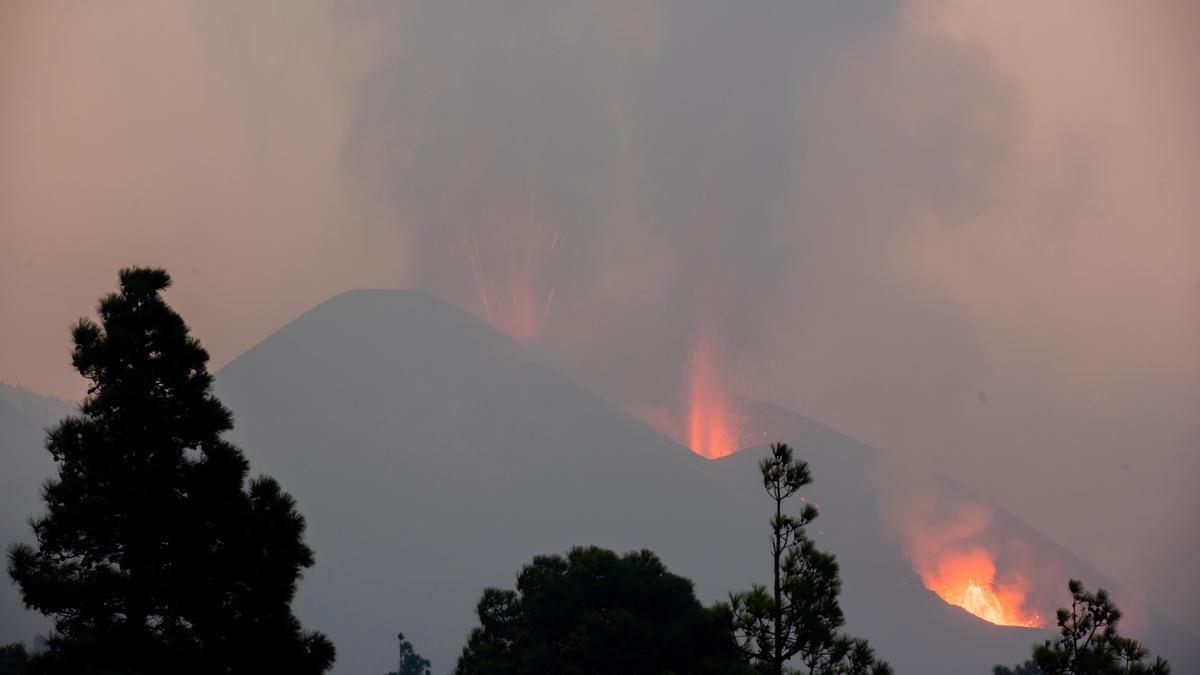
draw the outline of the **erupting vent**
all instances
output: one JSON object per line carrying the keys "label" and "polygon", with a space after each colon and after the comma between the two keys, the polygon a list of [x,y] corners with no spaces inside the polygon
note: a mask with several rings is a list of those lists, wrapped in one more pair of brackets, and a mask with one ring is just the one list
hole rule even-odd
{"label": "erupting vent", "polygon": [[482,316],[490,325],[519,341],[529,342],[539,338],[552,310],[556,288],[551,282],[549,262],[557,247],[559,232],[539,226],[534,218],[498,219],[493,229],[474,234],[460,233],[460,239],[470,271]]}
{"label": "erupting vent", "polygon": [[947,603],[961,608],[981,619],[997,625],[1035,628],[1045,626],[1042,617],[1028,607],[1034,561],[1021,539],[1003,535],[993,525],[991,508],[974,501],[932,490],[894,498],[887,513],[903,536],[907,553],[924,586]]}
{"label": "erupting vent", "polygon": [[711,460],[729,455],[743,448],[763,442],[764,438],[753,438],[747,418],[734,402],[728,378],[727,358],[722,358],[719,341],[714,341],[712,332],[703,328],[698,332],[688,369],[686,384],[686,409],[682,418],[681,433],[671,434],[682,444],[687,445],[694,453]]}
{"label": "erupting vent", "polygon": [[688,397],[687,445],[692,451],[706,458],[714,459],[731,454],[737,450],[734,417],[728,398],[718,379],[707,342],[702,339],[698,343],[692,358]]}
{"label": "erupting vent", "polygon": [[1000,585],[995,582],[995,566],[989,554],[984,549],[975,549],[966,553],[947,553],[940,558],[931,573],[921,575],[925,586],[948,603],[962,608],[976,616],[997,625],[1029,627],[1041,627],[1044,623],[1039,615],[1022,610],[1025,599],[1023,584]]}

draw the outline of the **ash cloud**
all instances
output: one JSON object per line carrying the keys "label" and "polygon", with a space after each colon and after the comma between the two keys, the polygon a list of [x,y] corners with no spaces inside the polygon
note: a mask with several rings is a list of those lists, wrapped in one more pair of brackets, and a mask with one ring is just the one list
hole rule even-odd
{"label": "ash cloud", "polygon": [[[976,349],[953,309],[907,294],[884,269],[892,242],[906,230],[912,203],[951,213],[979,210],[992,167],[971,157],[1001,151],[1015,124],[1007,121],[996,130],[978,129],[972,113],[953,119],[959,109],[1000,102],[996,117],[1012,116],[1003,88],[972,53],[937,69],[945,96],[934,113],[947,120],[898,138],[855,71],[861,58],[887,59],[879,46],[896,17],[886,5],[845,8],[782,7],[748,13],[723,3],[605,5],[585,3],[524,2],[482,9],[475,4],[435,3],[405,14],[402,44],[366,83],[346,159],[351,171],[363,175],[426,254],[412,269],[418,283],[479,311],[481,303],[464,237],[488,244],[495,268],[530,266],[510,249],[521,228],[559,233],[559,247],[545,262],[544,283],[558,289],[543,342],[567,362],[588,354],[603,385],[623,398],[662,384],[674,388],[699,330],[717,331],[724,352],[720,361],[732,372],[747,368],[780,335],[815,334],[870,334],[881,313],[897,317],[903,343],[936,340],[969,380]],[[902,362],[892,341],[866,341],[868,347]],[[485,288],[503,279],[503,271],[484,275]],[[915,56],[935,65],[941,54]]]}
{"label": "ash cloud", "polygon": [[[1015,510],[1135,586],[1165,577],[1178,582],[1200,553],[1171,522],[1171,512],[1197,514],[1198,504],[1172,472],[1195,470],[1200,434],[1185,409],[1200,403],[1193,339],[1200,339],[1196,297],[1186,290],[1196,255],[1169,257],[1157,278],[1131,268],[1197,242],[1194,201],[1176,201],[1168,211],[1127,172],[1128,138],[1105,125],[1159,117],[1165,90],[1142,91],[1143,105],[1119,108],[1138,78],[1087,81],[1081,62],[1053,67],[1054,49],[1098,55],[1063,12],[1027,45],[1002,42],[1015,17],[968,14],[936,3],[777,6],[753,13],[727,3],[560,3],[528,1],[482,8],[474,3],[427,3],[403,13],[402,43],[365,83],[345,161],[423,254],[412,270],[415,282],[478,312],[480,284],[495,296],[513,295],[512,273],[540,298],[554,288],[553,305],[533,335],[543,354],[629,409],[678,404],[696,342],[703,336],[728,387],[800,410],[916,461],[925,461]],[[1087,28],[1097,34],[1151,40],[1149,32],[1131,35],[1120,7],[1106,6]],[[553,233],[555,253],[529,261],[519,242]],[[1150,564],[1127,555],[1130,538],[1172,553]],[[464,237],[490,256],[482,279],[470,270]],[[1075,494],[1095,517],[1084,524],[1053,495]],[[1116,113],[1071,101],[1071,82]],[[1107,494],[1157,505],[1125,511]],[[1142,457],[1140,476],[1120,468],[1131,454]],[[1118,524],[1129,537],[1106,536],[1104,523]],[[1042,54],[1047,66],[1029,66],[1029,54]],[[1167,585],[1150,594],[1170,604]],[[1189,165],[1174,167],[1185,177],[1200,175]]]}
{"label": "ash cloud", "polygon": [[[706,334],[727,387],[798,410],[914,462],[926,462],[1026,518],[1200,631],[1189,611],[1200,553],[1189,529],[1200,507],[1186,479],[1199,469],[1200,355],[1197,160],[1179,149],[1196,146],[1200,95],[1184,64],[1195,62],[1194,10],[1185,2],[1147,10],[1100,3],[1084,16],[1031,3],[971,10],[937,2],[788,4],[754,8],[719,2],[363,2],[332,4],[118,4],[67,14],[50,5],[12,4],[0,16],[0,141],[6,149],[0,170],[0,376],[64,396],[78,393],[66,367],[66,324],[89,309],[120,264],[167,264],[179,280],[171,297],[219,361],[227,360],[306,308],[343,289],[403,285],[428,290],[524,337],[570,374],[631,409],[676,403],[698,335]],[[1121,57],[1107,46],[1122,41],[1142,45]]]}

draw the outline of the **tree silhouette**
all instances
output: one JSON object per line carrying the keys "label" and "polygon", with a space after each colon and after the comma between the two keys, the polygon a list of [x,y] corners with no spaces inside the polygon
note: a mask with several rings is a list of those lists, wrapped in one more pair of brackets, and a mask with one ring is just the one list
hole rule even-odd
{"label": "tree silhouette", "polygon": [[386,675],[430,675],[430,662],[416,653],[412,644],[404,637],[402,633],[398,633],[399,651],[398,670],[390,672]]}
{"label": "tree silhouette", "polygon": [[26,672],[27,665],[29,660],[29,655],[23,643],[19,642],[0,647],[0,675],[19,675]]}
{"label": "tree silhouette", "polygon": [[292,498],[269,476],[247,481],[248,463],[240,450],[220,437],[233,426],[230,412],[212,395],[207,353],[159,293],[171,283],[166,271],[134,268],[120,271],[120,291],[103,298],[99,306],[100,325],[82,318],[73,329],[73,365],[90,383],[78,415],[67,417],[49,432],[47,447],[57,465],[57,476],[42,488],[48,513],[32,522],[37,546],[17,545],[9,550],[9,573],[19,586],[25,605],[50,617],[55,625],[48,652],[33,659],[40,672],[83,673],[322,673],[332,666],[334,647],[321,633],[305,633],[289,608],[301,570],[313,564],[312,552],[303,542],[305,523]]}
{"label": "tree silhouette", "polygon": [[597,674],[721,673],[732,674],[747,672],[734,642],[727,610],[704,608],[695,598],[691,581],[670,573],[650,550],[619,555],[596,547],[572,549],[565,559],[560,556],[538,556],[518,574],[517,591],[486,588],[477,607],[480,625],[472,631],[455,670],[460,675],[491,673],[540,675],[546,673]]}
{"label": "tree silhouette", "polygon": [[1010,667],[999,665],[993,666],[993,675],[1044,675],[1043,671],[1039,668],[1036,662],[1032,660],[1028,660],[1023,663]]}
{"label": "tree silhouette", "polygon": [[1170,665],[1159,656],[1147,664],[1149,651],[1138,641],[1120,636],[1116,626],[1122,614],[1103,588],[1094,593],[1087,592],[1080,581],[1072,579],[1067,585],[1073,599],[1070,608],[1057,609],[1059,637],[1035,646],[1033,652],[1034,660],[1044,675],[1167,675],[1170,671]]}
{"label": "tree silhouette", "polygon": [[[841,585],[838,566],[833,555],[820,552],[804,529],[819,515],[813,504],[806,504],[797,518],[783,512],[783,502],[812,480],[807,464],[794,458],[792,449],[786,444],[776,442],[759,465],[764,488],[774,502],[775,511],[770,520],[773,585],[772,590],[756,583],[749,592],[731,594],[730,601],[739,646],[760,673],[780,675],[786,672],[875,674],[880,675],[893,672],[887,664],[878,661],[866,640],[840,636],[837,631],[845,622],[838,601]],[[804,670],[788,671],[786,665],[797,658]]]}

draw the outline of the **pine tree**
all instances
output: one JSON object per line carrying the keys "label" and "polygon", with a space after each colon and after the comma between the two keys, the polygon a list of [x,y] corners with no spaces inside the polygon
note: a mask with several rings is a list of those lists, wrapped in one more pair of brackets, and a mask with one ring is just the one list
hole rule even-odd
{"label": "pine tree", "polygon": [[749,592],[731,594],[730,599],[739,645],[759,672],[774,675],[788,673],[787,664],[797,658],[804,668],[801,672],[817,674],[840,673],[883,675],[893,672],[886,663],[878,662],[867,641],[841,636],[836,631],[845,622],[838,601],[841,585],[838,566],[833,555],[820,552],[804,530],[818,515],[816,507],[807,503],[797,518],[783,512],[783,502],[813,481],[807,463],[794,459],[792,449],[786,444],[779,443],[771,445],[770,454],[759,465],[765,490],[774,502],[774,512],[770,520],[773,585],[771,590],[756,583]]}
{"label": "pine tree", "polygon": [[993,666],[993,675],[1045,675],[1034,660],[1026,660],[1025,662],[1011,667],[1000,665]]}
{"label": "pine tree", "polygon": [[41,672],[203,673],[324,672],[333,664],[334,648],[323,634],[303,632],[290,607],[301,571],[314,563],[312,553],[303,541],[305,523],[292,498],[269,476],[247,481],[248,463],[239,449],[221,438],[232,426],[232,414],[212,395],[207,353],[161,296],[171,280],[164,270],[137,268],[120,271],[120,291],[101,299],[98,324],[84,318],[73,328],[73,365],[90,384],[80,410],[51,429],[46,444],[57,466],[57,477],[47,482],[42,493],[49,513],[32,521],[37,546],[17,545],[9,550],[9,570],[27,606],[52,618],[55,628],[47,653],[35,659]]}
{"label": "pine tree", "polygon": [[397,637],[399,644],[398,670],[390,672],[386,675],[430,675],[430,661],[420,656],[415,650],[411,642],[406,639],[402,633],[398,633]]}
{"label": "pine tree", "polygon": [[1033,658],[1044,675],[1168,675],[1171,666],[1159,656],[1147,664],[1149,652],[1139,641],[1120,636],[1117,631],[1117,624],[1121,617],[1120,611],[1103,588],[1094,593],[1087,592],[1080,581],[1072,579],[1067,585],[1073,600],[1070,608],[1060,608],[1056,613],[1059,637],[1034,647]]}

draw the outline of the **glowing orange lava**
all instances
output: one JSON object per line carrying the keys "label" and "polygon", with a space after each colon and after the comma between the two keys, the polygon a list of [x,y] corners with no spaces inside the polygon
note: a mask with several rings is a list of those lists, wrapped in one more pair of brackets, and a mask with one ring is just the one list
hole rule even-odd
{"label": "glowing orange lava", "polygon": [[701,339],[698,343],[691,362],[688,397],[687,424],[687,445],[694,452],[711,460],[731,454],[737,450],[737,438],[732,409],[729,400],[716,371],[707,340]]}
{"label": "glowing orange lava", "polygon": [[921,575],[926,587],[948,603],[962,608],[978,617],[997,625],[1031,627],[1040,627],[1044,623],[1039,615],[1022,610],[1025,597],[1023,584],[1000,585],[995,582],[996,569],[991,557],[983,548],[978,548],[965,552],[948,552],[939,557],[932,569]]}

